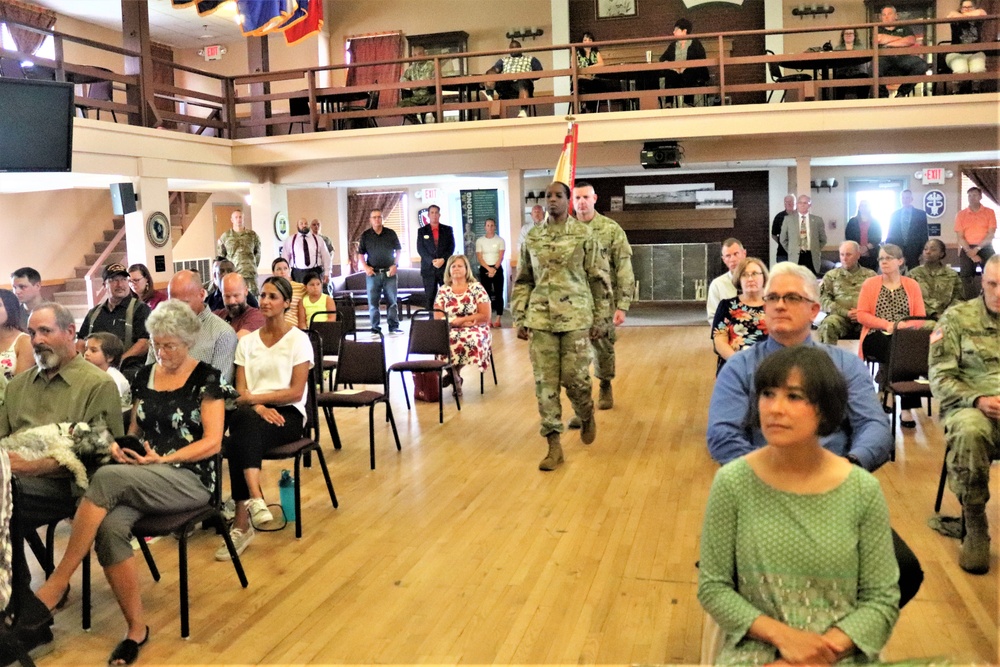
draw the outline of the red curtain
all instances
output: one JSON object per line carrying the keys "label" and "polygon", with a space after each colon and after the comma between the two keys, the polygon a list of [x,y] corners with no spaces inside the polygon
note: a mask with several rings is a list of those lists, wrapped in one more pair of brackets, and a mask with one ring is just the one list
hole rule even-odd
{"label": "red curtain", "polygon": [[348,237],[349,261],[352,273],[360,270],[360,261],[357,250],[361,234],[370,227],[369,217],[372,210],[377,209],[382,211],[385,216],[399,203],[402,198],[403,193],[382,192],[369,194],[348,194]]}
{"label": "red curtain", "polygon": [[[367,37],[350,37],[351,67],[348,72],[347,86],[398,82],[402,71],[402,63],[381,65],[361,66],[365,63],[399,59],[403,56],[403,38],[401,33]],[[399,94],[398,90],[383,90],[380,96],[379,108],[388,108],[397,106]]]}
{"label": "red curtain", "polygon": [[991,199],[996,202],[1000,202],[998,197],[1000,189],[1000,168],[994,167],[985,167],[981,168],[966,168],[963,170],[973,183],[978,187]]}
{"label": "red curtain", "polygon": [[54,26],[56,19],[56,14],[51,11],[33,7],[11,0],[0,0],[0,21],[7,23],[7,27],[15,43],[17,50],[23,53],[32,54],[41,46],[46,36],[45,34],[32,31],[6,22],[14,21],[28,25],[36,28],[48,30]]}

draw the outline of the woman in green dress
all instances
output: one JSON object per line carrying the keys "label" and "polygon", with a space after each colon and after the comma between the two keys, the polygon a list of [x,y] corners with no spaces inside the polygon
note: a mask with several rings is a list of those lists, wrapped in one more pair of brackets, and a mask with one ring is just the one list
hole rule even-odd
{"label": "woman in green dress", "polygon": [[766,664],[779,660],[793,664],[875,663],[898,617],[898,568],[894,554],[886,503],[877,480],[870,473],[823,448],[819,438],[835,429],[842,420],[847,403],[846,384],[831,360],[819,347],[804,345],[778,351],[763,362],[756,373],[757,415],[767,445],[722,467],[714,480],[705,515],[702,535],[698,594],[701,604],[727,635],[716,664]]}

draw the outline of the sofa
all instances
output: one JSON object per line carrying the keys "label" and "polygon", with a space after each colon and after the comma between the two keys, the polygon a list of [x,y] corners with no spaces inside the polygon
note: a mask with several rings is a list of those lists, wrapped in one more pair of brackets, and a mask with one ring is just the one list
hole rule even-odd
{"label": "sofa", "polygon": [[[419,269],[407,268],[398,268],[397,273],[397,302],[401,312],[404,307],[408,317],[411,307],[425,308],[425,295],[422,280]],[[366,274],[362,271],[343,276],[333,277],[333,298],[344,297],[350,295],[357,306],[367,308],[368,304],[366,284]]]}

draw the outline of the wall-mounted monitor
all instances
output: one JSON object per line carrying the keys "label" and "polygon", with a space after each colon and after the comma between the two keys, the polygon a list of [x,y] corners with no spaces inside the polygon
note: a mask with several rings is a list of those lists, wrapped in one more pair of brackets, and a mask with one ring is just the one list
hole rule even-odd
{"label": "wall-mounted monitor", "polygon": [[0,172],[69,172],[72,166],[72,141],[74,108],[74,89],[73,84],[0,77]]}

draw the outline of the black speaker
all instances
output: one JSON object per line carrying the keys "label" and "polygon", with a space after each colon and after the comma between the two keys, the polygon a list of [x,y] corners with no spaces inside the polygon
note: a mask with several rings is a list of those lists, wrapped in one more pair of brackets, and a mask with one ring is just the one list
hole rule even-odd
{"label": "black speaker", "polygon": [[110,189],[112,201],[113,211],[115,215],[124,215],[137,212],[137,202],[132,182],[110,184]]}

